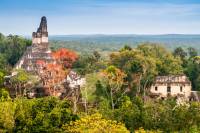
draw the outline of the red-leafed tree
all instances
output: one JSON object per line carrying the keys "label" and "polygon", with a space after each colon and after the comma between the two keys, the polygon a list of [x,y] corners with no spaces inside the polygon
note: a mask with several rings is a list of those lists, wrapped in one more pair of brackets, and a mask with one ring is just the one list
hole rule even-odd
{"label": "red-leafed tree", "polygon": [[36,63],[37,65],[41,66],[45,65],[45,61],[43,60],[37,60]]}
{"label": "red-leafed tree", "polygon": [[37,70],[42,70],[43,68],[46,64],[44,60],[37,60],[36,62]]}
{"label": "red-leafed tree", "polygon": [[46,89],[47,90],[45,90],[47,94],[53,96],[51,95],[56,96],[57,96],[57,88],[58,90],[60,83],[61,85],[63,81],[64,82],[65,79],[67,74],[67,71],[63,69],[62,65],[50,63],[46,64],[45,65],[42,69],[41,71],[40,69],[39,75],[42,81],[43,85]]}
{"label": "red-leafed tree", "polygon": [[54,60],[53,62],[49,63],[48,63],[43,60],[37,60],[36,62],[38,73],[41,79],[46,92],[48,95],[52,95],[56,96],[58,91],[57,90],[61,84],[65,81],[66,78],[68,73],[68,69],[70,69],[71,68],[73,63],[78,59],[78,55],[74,52],[70,50],[63,48],[60,49],[52,53],[52,57]]}
{"label": "red-leafed tree", "polygon": [[62,48],[52,53],[52,57],[55,59],[58,64],[63,64],[61,65],[65,68],[71,68],[73,63],[78,59],[78,56],[75,52],[65,48]]}

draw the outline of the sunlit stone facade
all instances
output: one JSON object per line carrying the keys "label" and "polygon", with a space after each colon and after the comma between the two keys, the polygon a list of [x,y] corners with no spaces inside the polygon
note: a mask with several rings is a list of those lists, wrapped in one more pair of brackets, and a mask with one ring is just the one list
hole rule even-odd
{"label": "sunlit stone facade", "polygon": [[181,95],[187,98],[189,98],[191,95],[191,89],[192,91],[191,83],[188,78],[187,76],[183,75],[171,75],[169,76],[157,76],[154,83],[151,87],[150,92],[153,94],[157,94],[161,96],[162,97],[167,97],[168,95],[172,96],[176,96]]}

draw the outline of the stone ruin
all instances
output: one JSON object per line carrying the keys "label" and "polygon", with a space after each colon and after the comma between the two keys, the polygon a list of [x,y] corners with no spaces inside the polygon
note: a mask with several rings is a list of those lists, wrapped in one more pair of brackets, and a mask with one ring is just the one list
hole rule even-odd
{"label": "stone ruin", "polygon": [[[27,49],[21,58],[17,63],[14,70],[21,69],[23,69],[28,72],[36,75],[41,79],[39,83],[35,87],[27,89],[27,97],[32,98],[36,97],[51,96],[56,96],[62,98],[75,99],[71,97],[80,97],[80,87],[85,83],[85,79],[81,77],[74,72],[73,71],[69,72],[68,76],[67,77],[63,77],[56,80],[60,80],[56,84],[52,84],[52,73],[57,73],[57,71],[43,71],[44,68],[38,66],[37,62],[41,62],[41,60],[43,64],[56,64],[56,60],[52,57],[52,52],[49,47],[48,36],[47,24],[47,20],[46,17],[42,17],[41,20],[39,28],[38,27],[37,32],[33,32],[32,35],[32,45],[29,47]],[[7,86],[12,89],[9,90],[11,94],[11,96],[16,97],[15,89],[10,87],[12,86],[11,85],[9,79],[16,75],[18,73],[14,72],[13,71],[12,75],[6,77],[8,82],[7,82],[6,86]],[[51,90],[49,86],[42,82],[42,78],[46,78],[48,82],[51,82]],[[43,72],[44,73],[42,77],[39,75]]]}
{"label": "stone ruin", "polygon": [[16,69],[23,69],[29,72],[33,72],[37,71],[38,67],[37,69],[36,62],[39,60],[45,61],[45,63],[53,63],[55,62],[51,56],[51,51],[49,47],[48,38],[47,24],[47,20],[46,17],[42,17],[41,20],[39,28],[38,27],[37,32],[33,32],[32,35],[32,45],[29,47],[27,49],[24,54],[21,58],[17,63],[15,66]]}

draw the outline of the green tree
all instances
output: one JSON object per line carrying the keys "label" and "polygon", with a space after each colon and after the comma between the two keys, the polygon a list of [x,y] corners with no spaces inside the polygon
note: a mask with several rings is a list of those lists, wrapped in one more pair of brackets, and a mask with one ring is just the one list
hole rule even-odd
{"label": "green tree", "polygon": [[77,120],[78,116],[73,114],[69,102],[65,100],[59,100],[58,98],[52,97],[44,97],[46,98],[30,99],[19,98],[14,101],[16,105],[15,114],[15,125],[14,132],[46,132],[51,133],[58,132],[62,132],[61,128],[63,124],[68,124],[72,121]]}
{"label": "green tree", "polygon": [[192,86],[193,90],[200,90],[200,60],[199,56],[194,56],[196,57],[190,58],[189,57],[188,62],[186,67],[185,70],[186,75],[187,75],[192,83]]}
{"label": "green tree", "polygon": [[19,59],[23,54],[27,47],[31,45],[31,41],[15,35],[3,36],[1,33],[0,38],[0,62],[1,66],[0,64],[0,69],[4,68],[8,65],[13,66],[16,64]]}
{"label": "green tree", "polygon": [[120,69],[124,72],[125,72],[127,76],[126,80],[128,83],[128,87],[132,94],[136,93],[137,94],[141,94],[146,95],[146,92],[148,92],[148,89],[151,85],[156,75],[182,74],[183,73],[182,62],[179,58],[174,57],[171,52],[170,52],[163,47],[159,45],[155,44],[151,44],[147,43],[148,44],[143,44],[138,46],[136,49],[128,50],[124,49],[119,52],[115,52],[110,55],[110,63]]}
{"label": "green tree", "polygon": [[[125,92],[126,94],[126,88],[125,91],[122,87],[124,83],[124,79],[126,75],[119,69],[118,69],[114,66],[109,66],[108,68],[104,70],[102,74],[105,79],[105,81],[107,84],[108,85],[107,94],[109,94],[109,97],[111,102],[111,106],[114,111],[115,106],[120,98],[124,95]],[[118,97],[116,97],[115,96],[119,94],[120,93],[122,94]],[[114,100],[114,96],[116,99],[117,100]]]}
{"label": "green tree", "polygon": [[175,74],[181,74],[183,73],[183,69],[181,65],[182,63],[182,61],[178,58],[174,57],[171,52],[170,52],[165,48],[160,45],[156,44],[142,44],[144,45],[139,45],[137,49],[139,49],[143,53],[146,58],[151,57],[156,61],[156,66],[158,71],[158,75],[162,75]]}
{"label": "green tree", "polygon": [[15,91],[15,96],[26,96],[27,91],[28,89],[32,89],[32,87],[33,87],[37,84],[39,80],[37,76],[31,74],[26,72],[26,71],[22,69],[19,69],[15,71],[13,76],[11,78],[11,80],[10,78],[12,88],[11,89],[13,88]]}
{"label": "green tree", "polygon": [[5,88],[0,88],[0,101],[6,101],[11,100],[9,93]]}
{"label": "green tree", "polygon": [[2,87],[4,83],[4,76],[5,76],[3,72],[0,71],[0,87]]}
{"label": "green tree", "polygon": [[0,54],[0,71],[4,72],[7,71],[7,65],[8,67],[5,54]]}
{"label": "green tree", "polygon": [[188,59],[187,61],[187,54],[188,54],[182,47],[178,47],[174,50],[173,54],[176,58],[180,58],[182,61],[182,66],[185,67],[186,67],[188,62],[187,63]]}
{"label": "green tree", "polygon": [[178,47],[174,50],[173,55],[176,57],[180,57],[181,59],[185,59],[187,55],[187,51],[186,53],[182,47]]}
{"label": "green tree", "polygon": [[[12,100],[6,101],[4,101],[5,99],[3,101],[0,101],[0,132],[13,132],[13,131],[15,124],[15,120],[14,116],[15,112],[16,104],[11,101]],[[1,99],[2,100],[2,96]]]}
{"label": "green tree", "polygon": [[129,51],[133,49],[128,45],[126,45],[119,51],[129,50]]}
{"label": "green tree", "polygon": [[[101,82],[98,80],[100,80],[100,76],[99,73],[90,73],[92,74],[87,74],[85,75],[86,81],[86,83],[83,87],[82,85],[81,91],[82,97],[84,102],[85,112],[89,112],[87,111],[88,109],[88,104],[96,104],[94,103],[98,101],[97,98],[98,98],[96,94],[94,93],[97,91],[102,89],[99,89],[99,87],[96,87],[97,82]],[[102,94],[103,93],[99,94],[102,95]]]}
{"label": "green tree", "polygon": [[188,49],[188,53],[190,57],[190,58],[194,57],[198,55],[198,53],[196,49],[192,47],[189,47]]}
{"label": "green tree", "polygon": [[85,75],[91,73],[99,72],[103,69],[105,69],[107,65],[106,61],[102,58],[99,52],[95,51],[94,50],[93,54],[85,54],[81,55],[79,59],[74,63],[73,68],[81,75]]}

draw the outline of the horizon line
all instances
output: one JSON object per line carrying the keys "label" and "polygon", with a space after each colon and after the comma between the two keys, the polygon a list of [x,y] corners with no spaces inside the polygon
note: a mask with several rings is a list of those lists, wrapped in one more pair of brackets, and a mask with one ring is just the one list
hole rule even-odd
{"label": "horizon line", "polygon": [[[200,33],[193,33],[195,34],[187,33],[165,33],[161,34],[163,33],[159,34],[147,34],[149,33],[145,34],[133,34],[135,33],[131,34],[132,33],[124,34],[112,33],[106,34],[96,33],[86,34],[82,33],[84,34],[80,34],[76,33],[78,34],[49,34],[49,38],[51,36],[114,36],[123,35],[121,36],[126,35],[124,36],[128,35],[141,36],[156,36],[160,35],[158,36],[167,35],[200,35]],[[5,34],[0,32],[2,34],[6,36],[12,35],[16,35],[26,37],[31,37],[32,35],[33,34],[28,35],[16,34]]]}

